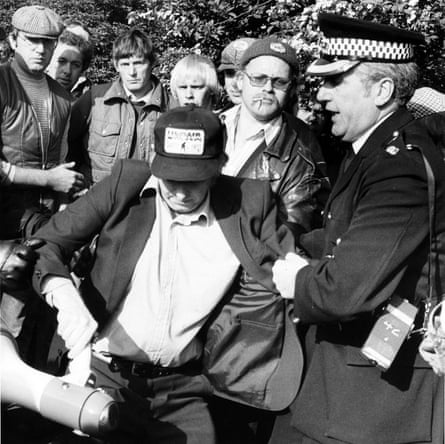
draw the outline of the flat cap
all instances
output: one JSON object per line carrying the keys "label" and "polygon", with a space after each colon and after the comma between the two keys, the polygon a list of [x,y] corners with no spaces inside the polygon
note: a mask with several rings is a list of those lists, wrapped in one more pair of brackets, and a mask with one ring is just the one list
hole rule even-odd
{"label": "flat cap", "polygon": [[274,56],[286,62],[294,72],[298,72],[299,65],[295,50],[290,45],[275,37],[270,37],[257,40],[248,47],[243,54],[240,61],[240,67],[243,68],[249,63],[249,61],[260,56]]}
{"label": "flat cap", "polygon": [[320,13],[318,19],[319,26],[324,36],[320,58],[311,64],[305,74],[317,76],[327,76],[340,74],[346,72],[363,61],[397,63],[406,63],[413,60],[414,52],[414,46],[424,43],[424,38],[422,34],[415,32],[401,29],[393,26],[326,13]]}
{"label": "flat cap", "polygon": [[226,70],[235,70],[239,68],[241,58],[245,51],[256,39],[247,37],[243,37],[235,40],[228,44],[223,50],[221,56],[221,62],[217,69],[220,72]]}
{"label": "flat cap", "polygon": [[30,36],[32,36],[49,39],[57,39],[64,28],[63,22],[59,15],[50,9],[40,5],[33,5],[19,8],[14,14],[12,18],[12,24],[14,28],[25,33]]}

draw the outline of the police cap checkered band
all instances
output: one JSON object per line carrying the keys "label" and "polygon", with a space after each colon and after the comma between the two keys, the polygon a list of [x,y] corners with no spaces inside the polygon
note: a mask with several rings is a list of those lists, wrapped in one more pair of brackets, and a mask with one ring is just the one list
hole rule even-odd
{"label": "police cap checkered band", "polygon": [[390,61],[408,61],[412,60],[414,53],[413,47],[410,43],[383,41],[356,38],[335,37],[325,39],[322,52],[323,56],[342,59],[345,58],[355,60]]}
{"label": "police cap checkered band", "polygon": [[362,61],[397,63],[406,63],[413,60],[415,45],[424,43],[424,37],[419,33],[402,29],[392,26],[326,13],[321,13],[318,18],[319,26],[324,36],[320,59],[309,66],[306,73],[310,75],[327,76],[344,73]]}

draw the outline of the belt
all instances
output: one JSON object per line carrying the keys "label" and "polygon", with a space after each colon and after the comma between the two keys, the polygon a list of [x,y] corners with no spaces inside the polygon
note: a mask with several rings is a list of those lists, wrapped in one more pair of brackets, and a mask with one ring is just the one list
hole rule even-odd
{"label": "belt", "polygon": [[110,370],[113,372],[117,372],[128,373],[134,376],[149,378],[155,378],[177,374],[184,374],[188,375],[200,373],[201,367],[199,361],[195,360],[190,361],[181,366],[175,367],[166,367],[150,363],[138,362],[129,360],[111,355],[111,360],[108,365]]}

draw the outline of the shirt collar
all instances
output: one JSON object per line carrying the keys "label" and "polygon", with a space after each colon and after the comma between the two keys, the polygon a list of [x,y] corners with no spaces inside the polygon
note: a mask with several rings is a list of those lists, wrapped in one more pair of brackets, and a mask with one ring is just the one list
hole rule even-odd
{"label": "shirt collar", "polygon": [[385,116],[375,124],[369,129],[361,136],[355,141],[352,144],[352,148],[355,154],[357,154],[364,145],[369,137],[374,131],[377,127],[381,125],[387,118],[393,114],[393,111]]}
{"label": "shirt collar", "polygon": [[256,137],[262,132],[267,146],[273,141],[282,125],[283,121],[281,112],[278,116],[267,122],[261,122],[255,119],[248,111],[244,104],[241,104],[238,116],[238,122],[240,119],[243,123],[245,141]]}
{"label": "shirt collar", "polygon": [[142,97],[137,98],[128,90],[124,84],[122,84],[124,90],[129,100],[134,103],[139,102],[143,102],[144,106],[150,104],[151,102],[152,97],[154,89],[154,85],[152,82],[152,88]]}
{"label": "shirt collar", "polygon": [[210,191],[201,205],[191,213],[183,214],[178,214],[172,211],[163,200],[159,192],[159,178],[151,175],[143,187],[140,193],[140,197],[142,197],[143,193],[148,190],[152,190],[154,191],[159,202],[168,210],[172,219],[172,223],[178,223],[182,225],[190,225],[195,222],[204,221],[206,226],[208,226],[212,224],[215,218],[214,214],[210,206]]}

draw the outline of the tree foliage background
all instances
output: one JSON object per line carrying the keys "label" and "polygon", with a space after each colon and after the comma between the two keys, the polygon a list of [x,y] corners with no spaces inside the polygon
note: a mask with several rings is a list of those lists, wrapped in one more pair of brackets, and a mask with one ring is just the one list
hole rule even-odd
{"label": "tree foliage background", "polygon": [[[431,86],[445,93],[444,50],[445,0],[394,0],[390,1],[372,0],[205,0],[103,0],[18,0],[2,0],[0,8],[0,26],[9,31],[12,14],[20,6],[39,3],[52,8],[67,20],[74,19],[79,20],[89,27],[93,35],[95,44],[95,59],[87,74],[95,82],[103,82],[111,79],[115,76],[110,57],[112,44],[117,35],[132,26],[139,26],[151,35],[159,56],[159,62],[155,70],[163,82],[168,84],[169,73],[176,61],[191,51],[208,56],[217,64],[223,47],[234,39],[242,36],[261,37],[274,34],[289,41],[296,50],[301,63],[301,72],[319,53],[320,34],[316,19],[320,11],[332,12],[382,23],[391,24],[422,32],[425,36],[427,44],[419,50],[417,57],[422,73],[422,85]],[[310,108],[313,104],[312,98],[316,85],[313,81],[302,78],[300,89],[300,106]]]}

